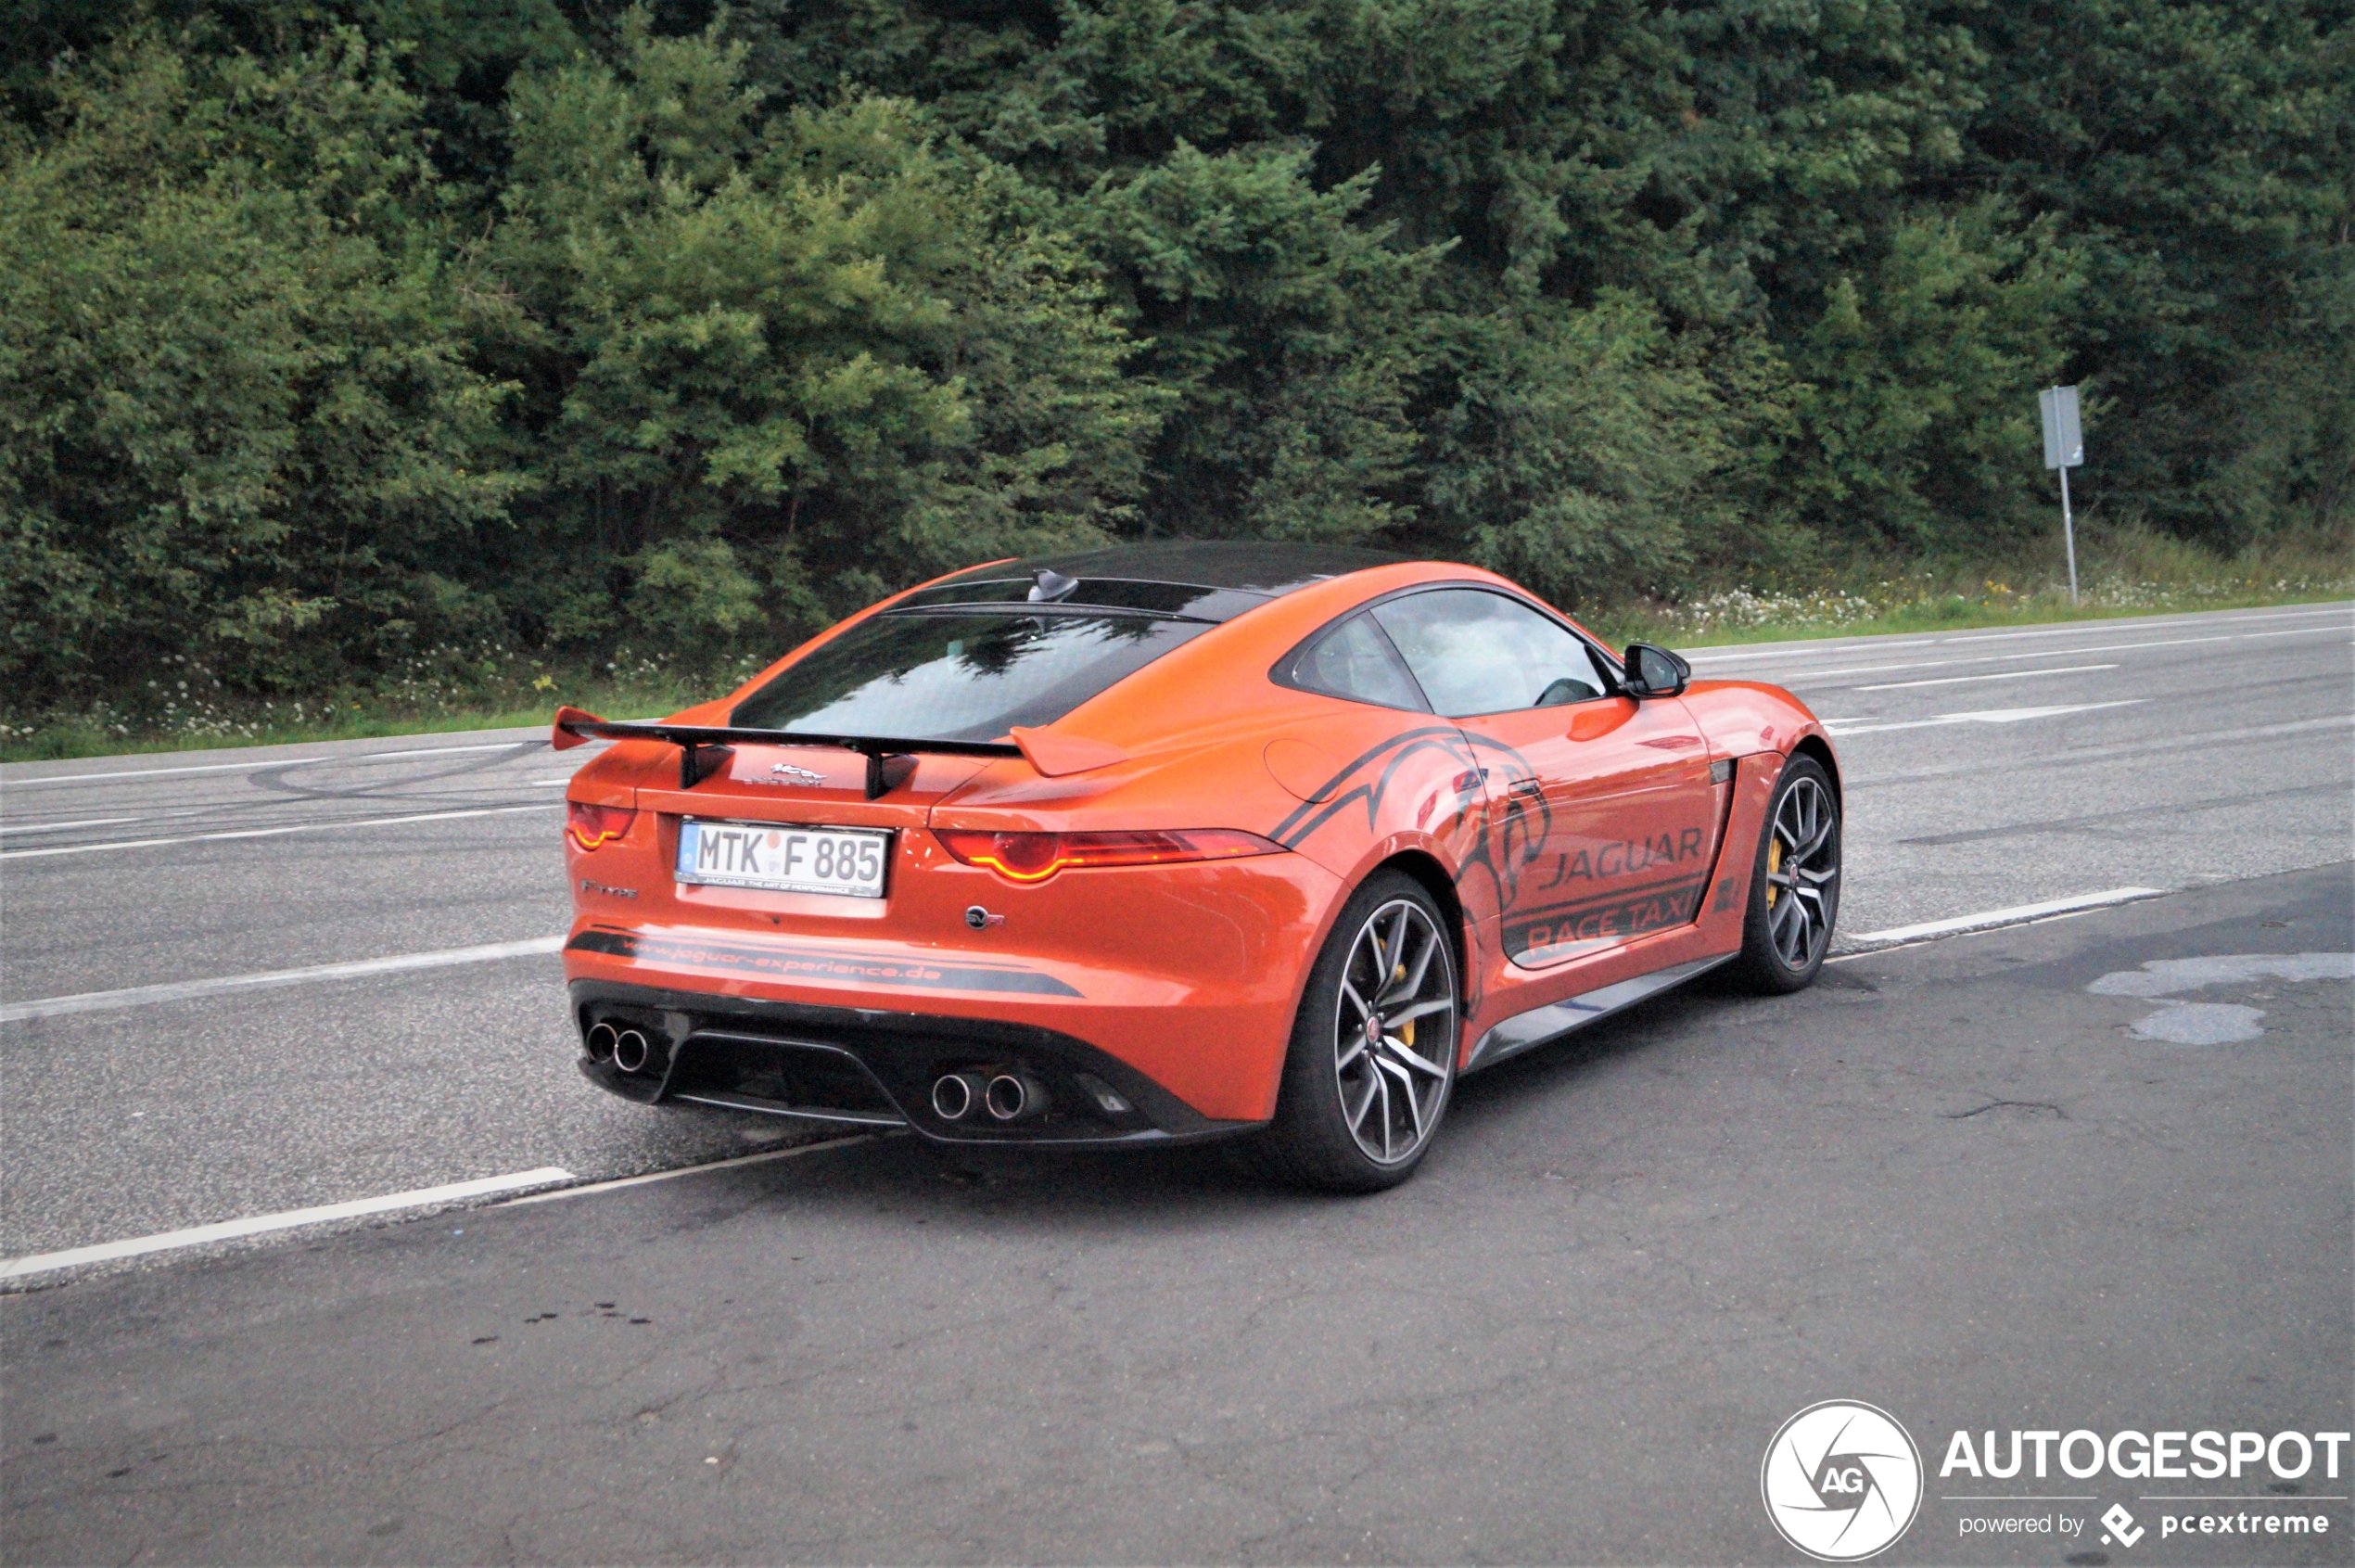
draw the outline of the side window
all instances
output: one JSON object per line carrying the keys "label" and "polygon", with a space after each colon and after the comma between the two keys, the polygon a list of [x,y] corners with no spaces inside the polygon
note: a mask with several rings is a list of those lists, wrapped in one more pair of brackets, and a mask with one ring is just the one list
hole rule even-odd
{"label": "side window", "polygon": [[1295,658],[1291,669],[1292,682],[1304,688],[1347,699],[1415,711],[1428,711],[1427,706],[1380,631],[1361,613],[1328,630]]}
{"label": "side window", "polygon": [[1410,594],[1376,606],[1369,612],[1379,620],[1439,715],[1459,718],[1584,701],[1603,695],[1610,685],[1585,644],[1562,627],[1511,598],[1481,590],[1450,589]]}

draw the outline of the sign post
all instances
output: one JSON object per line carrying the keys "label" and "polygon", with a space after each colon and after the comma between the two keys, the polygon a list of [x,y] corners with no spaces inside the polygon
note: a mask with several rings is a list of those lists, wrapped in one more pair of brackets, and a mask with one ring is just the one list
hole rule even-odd
{"label": "sign post", "polygon": [[2083,446],[2080,420],[2079,388],[2073,386],[2049,388],[2040,394],[2045,467],[2058,471],[2072,606],[2080,603],[2068,476],[2069,469],[2083,463]]}

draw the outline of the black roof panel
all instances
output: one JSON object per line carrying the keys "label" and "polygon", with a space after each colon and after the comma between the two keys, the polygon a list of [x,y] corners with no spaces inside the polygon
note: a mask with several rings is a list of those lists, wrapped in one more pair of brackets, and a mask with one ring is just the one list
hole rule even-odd
{"label": "black roof panel", "polygon": [[[1167,583],[1231,591],[1275,597],[1323,580],[1407,559],[1389,553],[1340,546],[1277,542],[1162,541],[1114,545],[1091,551],[1058,554],[971,568],[941,584],[1034,579],[1041,569],[1080,579]],[[1074,598],[1088,597],[1084,587]]]}

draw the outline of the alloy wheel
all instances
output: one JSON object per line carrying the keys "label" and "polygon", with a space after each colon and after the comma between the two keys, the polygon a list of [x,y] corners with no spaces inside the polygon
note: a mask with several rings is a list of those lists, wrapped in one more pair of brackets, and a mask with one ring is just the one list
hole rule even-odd
{"label": "alloy wheel", "polygon": [[1367,919],[1353,944],[1340,984],[1334,1039],[1336,1076],[1344,1122],[1365,1156],[1384,1166],[1412,1158],[1435,1128],[1453,1077],[1458,1007],[1452,958],[1444,935],[1418,903],[1399,898],[1379,907]]}
{"label": "alloy wheel", "polygon": [[1796,778],[1778,804],[1771,833],[1766,880],[1767,928],[1777,956],[1793,971],[1805,970],[1816,961],[1829,938],[1836,904],[1839,850],[1837,809],[1826,787],[1814,777]]}

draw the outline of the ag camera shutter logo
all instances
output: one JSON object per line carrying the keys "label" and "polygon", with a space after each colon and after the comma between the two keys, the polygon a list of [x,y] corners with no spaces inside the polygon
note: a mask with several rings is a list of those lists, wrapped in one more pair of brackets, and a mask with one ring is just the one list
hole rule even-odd
{"label": "ag camera shutter logo", "polygon": [[1761,1472],[1762,1496],[1770,1520],[1789,1544],[1819,1562],[1846,1562],[1869,1558],[1898,1540],[1913,1523],[1922,1499],[1923,1462],[1910,1434],[1887,1412],[1860,1402],[1829,1399],[1804,1409],[1785,1422],[1769,1445]]}

